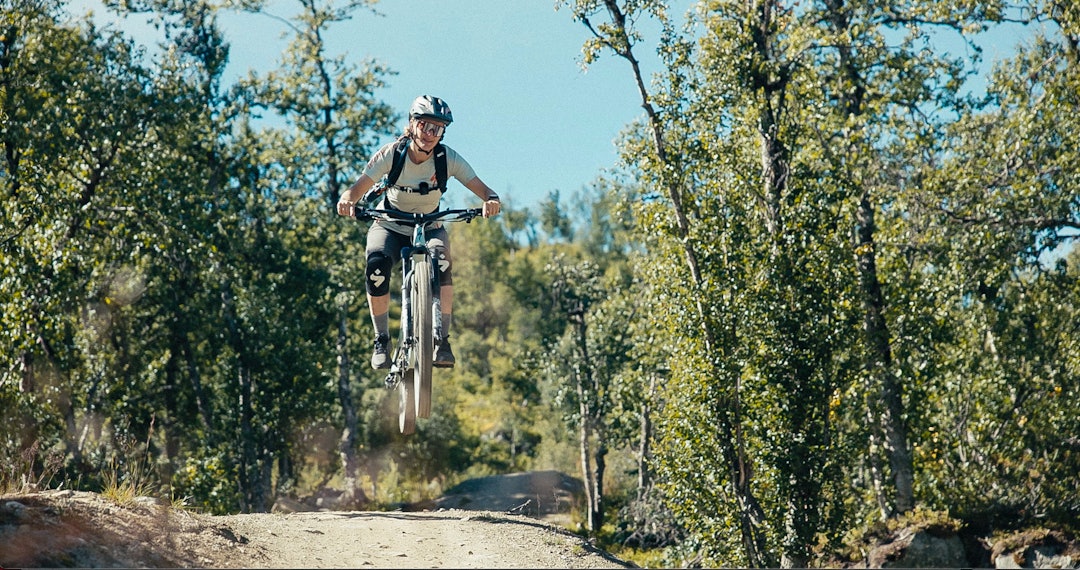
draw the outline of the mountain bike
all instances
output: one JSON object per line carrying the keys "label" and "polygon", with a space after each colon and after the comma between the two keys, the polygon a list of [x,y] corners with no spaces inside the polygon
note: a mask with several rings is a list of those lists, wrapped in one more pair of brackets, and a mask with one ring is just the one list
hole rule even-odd
{"label": "mountain bike", "polygon": [[436,222],[471,221],[482,214],[482,209],[459,209],[443,210],[428,214],[418,214],[389,209],[356,208],[353,213],[357,219],[404,223],[414,225],[411,246],[402,249],[402,261],[400,339],[392,357],[390,371],[385,380],[388,389],[398,388],[400,398],[399,411],[399,428],[401,433],[408,435],[415,431],[416,419],[430,417],[431,405],[433,359],[436,339],[442,338],[442,328],[439,273],[427,244],[427,227]]}

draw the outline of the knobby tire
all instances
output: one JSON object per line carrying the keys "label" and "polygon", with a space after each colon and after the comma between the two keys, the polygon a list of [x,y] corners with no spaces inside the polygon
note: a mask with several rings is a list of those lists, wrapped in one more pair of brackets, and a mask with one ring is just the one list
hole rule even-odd
{"label": "knobby tire", "polygon": [[414,404],[415,400],[414,395],[415,390],[414,385],[414,371],[411,369],[407,369],[403,371],[399,387],[399,426],[400,432],[404,435],[409,435],[415,432],[416,418]]}
{"label": "knobby tire", "polygon": [[403,307],[401,328],[403,337],[400,350],[404,351],[399,386],[399,430],[404,435],[409,435],[415,432],[417,414],[416,405],[416,392],[417,386],[415,370],[417,347],[407,335],[411,331],[414,336],[417,322],[410,307],[415,306],[416,292],[415,282],[417,273],[412,271],[406,273],[403,294],[408,295],[409,299],[403,299]]}
{"label": "knobby tire", "polygon": [[431,413],[433,360],[434,356],[433,303],[432,281],[433,275],[431,259],[427,256],[413,260],[413,272],[412,309],[414,313],[414,332],[416,336],[415,365],[416,374],[415,405],[416,418],[429,418]]}

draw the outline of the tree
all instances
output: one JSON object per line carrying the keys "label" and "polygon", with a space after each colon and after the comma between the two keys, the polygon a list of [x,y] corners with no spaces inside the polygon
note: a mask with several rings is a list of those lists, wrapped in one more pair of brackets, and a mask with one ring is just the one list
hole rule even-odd
{"label": "tree", "polygon": [[[817,506],[836,491],[834,475],[854,465],[850,443],[861,437],[860,423],[835,424],[840,394],[863,394],[868,455],[882,513],[889,517],[914,506],[914,472],[901,381],[907,369],[894,361],[887,298],[879,273],[876,217],[884,207],[895,212],[892,195],[880,196],[881,148],[896,137],[931,137],[937,124],[906,111],[953,103],[963,69],[959,62],[927,56],[925,27],[939,25],[965,31],[978,22],[997,17],[996,7],[928,6],[899,2],[884,6],[827,2],[796,6],[781,2],[701,4],[697,51],[670,31],[660,3],[566,2],[595,36],[584,48],[586,64],[606,49],[630,63],[646,114],[642,133],[624,143],[624,155],[643,180],[666,190],[665,201],[641,205],[642,228],[666,237],[686,261],[688,282],[672,287],[670,305],[696,307],[696,312],[667,315],[672,331],[701,331],[701,336],[676,349],[672,370],[690,374],[671,383],[678,412],[661,422],[661,466],[680,481],[693,472],[693,458],[725,457],[734,496],[722,496],[740,513],[741,545],[749,565],[805,566],[818,533],[857,513],[843,509],[823,510]],[[639,36],[632,23],[649,14],[666,24],[660,51],[668,65],[660,91],[649,93],[632,49]],[[670,489],[685,516],[697,519],[690,529],[707,536],[735,525],[708,522],[717,505],[704,499],[708,486],[690,483],[697,495]],[[886,30],[906,26],[897,48],[884,40]],[[880,467],[878,442],[883,443],[889,469]],[[662,240],[652,247],[661,259],[667,247]],[[695,452],[684,458],[687,440],[695,442]],[[860,377],[865,388],[852,388]]]}
{"label": "tree", "polygon": [[1056,24],[1017,49],[1016,56],[999,64],[991,76],[985,99],[965,110],[940,136],[943,143],[917,163],[910,158],[916,151],[900,152],[894,171],[903,174],[897,205],[909,213],[901,217],[890,211],[889,240],[896,244],[887,266],[905,278],[897,283],[898,295],[924,303],[922,310],[912,310],[913,300],[905,304],[906,324],[902,337],[934,338],[909,366],[926,379],[919,400],[925,408],[915,416],[922,442],[917,463],[928,502],[990,521],[1014,520],[1033,512],[1046,519],[1067,519],[1075,505],[1058,485],[1056,473],[1076,469],[1074,445],[1066,435],[1077,430],[1060,412],[1060,399],[1077,386],[1075,342],[1063,340],[1076,323],[1074,258],[1049,253],[1068,249],[1075,240],[1077,222],[1075,166],[1077,158],[1076,14],[1060,8],[1032,6],[1027,15]]}
{"label": "tree", "polygon": [[[285,53],[282,68],[269,73],[265,78],[252,74],[240,87],[250,92],[256,107],[270,108],[296,130],[282,131],[270,161],[288,166],[283,173],[285,186],[304,188],[305,198],[320,202],[303,207],[316,217],[321,213],[330,219],[314,230],[308,247],[327,250],[317,259],[350,261],[345,263],[332,263],[327,266],[332,285],[323,295],[337,307],[336,347],[337,359],[337,394],[343,417],[343,426],[339,450],[345,481],[346,503],[355,504],[363,497],[357,483],[359,419],[352,387],[354,372],[348,344],[350,325],[363,294],[355,290],[355,284],[364,283],[363,264],[351,261],[361,259],[363,239],[360,225],[337,219],[333,212],[340,194],[358,175],[357,165],[363,164],[376,146],[376,136],[389,133],[393,112],[375,99],[372,92],[382,86],[387,70],[370,60],[361,67],[346,64],[344,57],[327,55],[323,36],[330,25],[349,19],[356,9],[370,6],[368,1],[349,1],[338,7],[331,2],[324,5],[312,0],[301,0],[298,14],[288,26],[296,33]],[[367,330],[362,310],[359,328]]]}
{"label": "tree", "polygon": [[[89,469],[84,451],[87,441],[82,410],[91,409],[91,417],[101,412],[99,398],[115,384],[114,373],[126,379],[141,363],[139,353],[116,351],[108,344],[112,314],[116,316],[143,293],[142,266],[129,258],[159,230],[150,209],[157,207],[152,195],[137,193],[155,173],[142,159],[162,150],[155,137],[169,128],[171,115],[155,114],[150,70],[142,66],[133,44],[117,35],[78,23],[63,25],[57,3],[17,2],[5,8],[4,58],[5,193],[12,199],[4,214],[3,290],[12,294],[4,295],[5,345],[15,361],[4,370],[19,370],[22,389],[27,398],[59,403],[52,411],[62,417],[68,431],[65,446],[73,469]],[[159,80],[163,90],[178,87],[165,76]],[[150,417],[134,422],[145,430]]]}
{"label": "tree", "polygon": [[[620,359],[626,355],[625,346],[617,346],[624,337],[617,331],[626,329],[615,324],[609,328],[596,321],[601,301],[606,295],[599,266],[587,260],[571,263],[561,256],[556,256],[546,267],[547,272],[553,275],[551,292],[555,306],[565,315],[570,325],[558,349],[552,351],[548,374],[551,378],[562,378],[568,384],[562,393],[563,405],[572,407],[568,418],[576,425],[580,467],[585,487],[587,529],[595,534],[604,523],[604,477],[609,446],[609,425],[614,401],[612,397],[612,378],[621,367]],[[604,327],[599,335],[591,329],[594,324]]]}
{"label": "tree", "polygon": [[[691,180],[685,177],[686,171],[680,168],[683,159],[679,154],[668,151],[673,139],[667,131],[672,115],[660,113],[648,89],[633,48],[639,33],[627,24],[642,15],[655,17],[666,27],[667,18],[664,4],[660,2],[629,3],[625,8],[613,1],[583,1],[561,2],[557,6],[570,6],[574,18],[590,29],[594,36],[583,48],[586,64],[590,63],[604,50],[609,50],[629,63],[646,115],[650,145],[644,167],[655,169],[658,186],[666,192],[674,223],[664,223],[661,227],[669,231],[681,248],[689,274],[690,289],[700,288],[706,283],[701,267],[697,240],[693,239],[690,214],[697,211],[695,205],[686,201]],[[740,521],[739,526],[745,555],[751,565],[770,565],[761,526],[765,518],[757,498],[753,493],[745,442],[741,430],[741,392],[736,379],[732,399],[725,412],[716,418],[720,446],[716,455],[727,463],[726,469],[734,486]],[[716,338],[714,329],[708,325],[710,315],[702,295],[691,294],[685,297],[696,310],[697,320],[690,326],[701,332],[703,354],[716,355],[722,343]],[[678,66],[687,48],[673,40],[667,46],[671,80],[675,93],[680,87]],[[595,25],[590,19],[605,12],[611,21]],[[724,377],[720,370],[714,369],[714,377]]]}

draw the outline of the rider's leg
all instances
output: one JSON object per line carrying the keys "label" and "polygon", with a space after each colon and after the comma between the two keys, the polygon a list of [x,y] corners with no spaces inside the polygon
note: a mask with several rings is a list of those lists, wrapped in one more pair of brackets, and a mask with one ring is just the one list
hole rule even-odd
{"label": "rider's leg", "polygon": [[450,333],[453,308],[453,284],[448,285],[442,285],[440,288],[441,314],[442,322],[442,331],[443,335],[448,337]]}
{"label": "rider's leg", "polygon": [[453,308],[453,285],[452,264],[449,243],[449,237],[444,227],[430,233],[429,244],[434,253],[434,257],[439,269],[440,290],[439,291],[442,328],[441,327],[441,338],[436,339],[437,347],[434,359],[434,366],[444,368],[454,367],[455,359],[449,341]]}
{"label": "rider's leg", "polygon": [[436,339],[437,345],[433,365],[442,368],[450,368],[454,367],[456,360],[449,342],[452,315],[453,299],[453,285],[441,285],[440,290],[441,312],[442,325],[441,338]]}
{"label": "rider's leg", "polygon": [[388,316],[390,301],[390,275],[394,262],[392,258],[381,251],[368,252],[366,270],[366,290],[369,310],[376,334],[388,334]]}
{"label": "rider's leg", "polygon": [[372,324],[376,335],[389,335],[389,316],[390,294],[375,296],[369,293],[367,297]]}
{"label": "rider's leg", "polygon": [[391,345],[389,333],[389,314],[390,294],[375,296],[369,293],[367,296],[370,315],[375,333],[375,338],[373,344],[373,352],[371,358],[371,366],[375,369],[383,369],[391,367],[389,356]]}
{"label": "rider's leg", "polygon": [[369,311],[375,334],[371,365],[375,369],[390,368],[389,356],[391,347],[389,332],[390,276],[397,259],[394,248],[399,247],[396,239],[386,229],[373,224],[368,233],[366,251],[366,288]]}

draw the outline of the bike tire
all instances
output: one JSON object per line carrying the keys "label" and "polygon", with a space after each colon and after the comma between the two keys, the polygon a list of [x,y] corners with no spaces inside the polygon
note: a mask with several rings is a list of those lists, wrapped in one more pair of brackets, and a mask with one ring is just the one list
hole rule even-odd
{"label": "bike tire", "polygon": [[409,435],[415,432],[416,422],[416,415],[414,405],[415,401],[414,372],[412,369],[408,369],[403,372],[401,380],[399,383],[399,430],[404,435]]}
{"label": "bike tire", "polygon": [[430,418],[432,393],[432,376],[434,353],[432,267],[430,256],[413,260],[412,309],[414,316],[414,324],[413,331],[416,337],[415,379],[416,383],[415,398],[415,411],[417,418]]}

